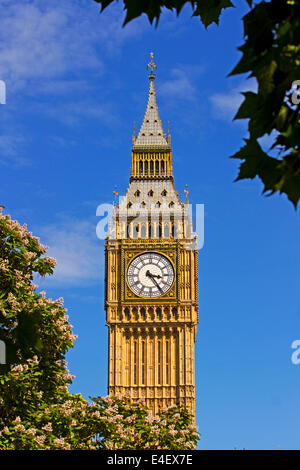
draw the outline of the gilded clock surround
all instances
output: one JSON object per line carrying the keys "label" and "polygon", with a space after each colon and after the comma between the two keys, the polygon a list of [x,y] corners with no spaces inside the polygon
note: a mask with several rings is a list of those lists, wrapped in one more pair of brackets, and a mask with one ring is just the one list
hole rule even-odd
{"label": "gilded clock surround", "polygon": [[[198,266],[197,237],[193,234],[191,218],[187,210],[188,200],[184,205],[180,200],[174,186],[170,137],[164,134],[158,112],[154,84],[155,79],[153,57],[151,57],[149,78],[150,83],[147,107],[143,122],[138,136],[133,138],[131,174],[129,187],[122,201],[114,204],[113,225],[105,242],[105,306],[109,340],[108,365],[108,393],[112,395],[120,394],[131,400],[143,399],[154,414],[162,407],[181,403],[186,405],[194,415],[195,403],[195,375],[194,348],[198,319]],[[127,279],[127,270],[133,259],[142,254],[151,252],[160,254],[169,260],[174,271],[174,281],[169,290],[162,295],[151,298],[136,295],[130,288]],[[138,231],[133,223],[138,211],[139,215]],[[151,218],[151,230],[148,217],[151,212]],[[155,237],[150,237],[150,233],[155,233]]]}
{"label": "gilded clock surround", "polygon": [[[157,302],[172,300],[176,300],[177,294],[177,284],[176,280],[177,278],[176,274],[177,268],[177,257],[176,251],[172,250],[172,249],[161,251],[154,249],[152,250],[148,249],[144,250],[136,249],[125,250],[124,255],[124,301],[139,301],[144,298],[144,301]],[[147,297],[138,295],[133,292],[129,285],[127,277],[127,272],[130,265],[133,260],[138,256],[142,254],[147,254],[152,252],[160,254],[169,260],[173,268],[174,274],[174,280],[171,287],[167,292],[162,295],[150,299]]]}

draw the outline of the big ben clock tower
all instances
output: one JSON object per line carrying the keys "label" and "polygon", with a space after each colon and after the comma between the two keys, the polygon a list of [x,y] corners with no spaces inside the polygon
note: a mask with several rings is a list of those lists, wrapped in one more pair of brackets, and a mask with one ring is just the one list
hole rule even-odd
{"label": "big ben clock tower", "polygon": [[109,339],[108,378],[108,394],[128,396],[133,400],[143,398],[154,414],[163,406],[184,403],[194,415],[195,400],[194,363],[194,347],[198,318],[198,277],[196,237],[193,233],[192,222],[188,205],[180,201],[174,185],[170,136],[164,133],[159,116],[154,85],[155,67],[152,53],[148,67],[150,84],[146,112],[137,138],[133,137],[130,183],[125,197],[114,205],[113,227],[109,231],[105,246],[106,259],[105,266],[105,305]]}

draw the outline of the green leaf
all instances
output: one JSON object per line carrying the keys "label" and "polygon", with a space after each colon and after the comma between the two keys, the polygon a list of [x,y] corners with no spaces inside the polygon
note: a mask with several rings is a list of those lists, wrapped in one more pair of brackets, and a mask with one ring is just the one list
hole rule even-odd
{"label": "green leaf", "polygon": [[109,5],[115,1],[116,0],[93,0],[96,2],[101,4],[101,10],[100,10],[101,12]]}
{"label": "green leaf", "polygon": [[229,0],[209,0],[201,1],[193,2],[196,3],[196,7],[193,13],[193,16],[199,16],[203,24],[206,28],[213,23],[219,24],[219,20],[222,10],[230,7],[234,7],[233,3]]}
{"label": "green leaf", "polygon": [[259,175],[263,166],[265,162],[268,157],[266,153],[262,150],[260,146],[256,140],[245,139],[246,145],[241,148],[241,149],[229,158],[236,158],[246,160],[240,165],[239,173],[235,181],[248,178],[252,179]]}
{"label": "green leaf", "polygon": [[[124,9],[126,12],[125,20],[123,26],[124,26],[129,22],[143,14],[146,14],[151,25],[155,19],[157,25],[163,8],[176,11],[177,15],[180,13],[185,4],[191,4],[193,9],[193,16],[199,16],[203,24],[206,28],[213,22],[218,24],[222,10],[234,6],[230,0],[197,0],[199,1],[191,0],[124,0]],[[101,12],[115,0],[93,0],[102,5],[101,6]]]}
{"label": "green leaf", "polygon": [[300,196],[300,154],[289,155],[280,160],[269,156],[263,151],[258,143],[255,139],[245,139],[246,144],[230,158],[236,158],[244,160],[239,169],[239,173],[235,181],[250,178],[259,177],[264,184],[263,193],[273,194],[276,192],[285,193],[296,209]]}
{"label": "green leaf", "polygon": [[234,120],[238,119],[242,119],[251,118],[253,114],[255,114],[257,111],[259,105],[258,96],[256,93],[252,92],[242,92],[242,94],[245,98],[238,111],[234,117]]}

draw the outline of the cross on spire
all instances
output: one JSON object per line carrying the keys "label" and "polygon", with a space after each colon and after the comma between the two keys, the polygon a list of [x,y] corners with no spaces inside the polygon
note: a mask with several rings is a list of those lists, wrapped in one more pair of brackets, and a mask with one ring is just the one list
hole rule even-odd
{"label": "cross on spire", "polygon": [[118,194],[117,187],[116,185],[115,188],[113,192],[114,196],[114,205],[116,203],[116,199]]}
{"label": "cross on spire", "polygon": [[188,196],[189,192],[187,184],[186,184],[185,188],[186,188],[184,191],[186,198],[186,200],[188,200]]}
{"label": "cross on spire", "polygon": [[151,52],[150,55],[150,61],[148,65],[147,64],[147,68],[151,69],[150,70],[149,77],[150,80],[154,80],[155,78],[154,69],[158,68],[157,67],[153,60],[154,54],[153,56],[153,52]]}

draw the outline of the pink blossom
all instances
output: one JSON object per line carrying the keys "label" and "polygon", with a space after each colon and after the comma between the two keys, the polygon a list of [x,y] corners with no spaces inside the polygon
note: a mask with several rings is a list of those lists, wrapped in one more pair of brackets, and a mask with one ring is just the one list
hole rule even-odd
{"label": "pink blossom", "polygon": [[37,436],[35,437],[35,441],[38,445],[42,445],[46,439],[46,436],[39,435],[41,436]]}
{"label": "pink blossom", "polygon": [[52,432],[52,425],[50,422],[48,423],[44,426],[43,425],[42,430],[46,431],[47,432]]}

